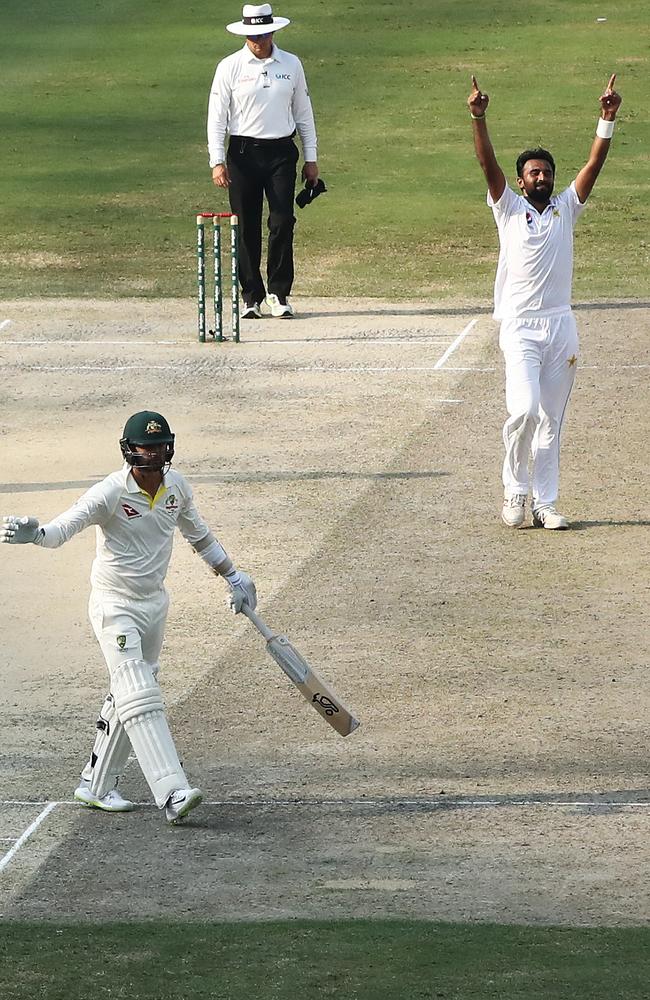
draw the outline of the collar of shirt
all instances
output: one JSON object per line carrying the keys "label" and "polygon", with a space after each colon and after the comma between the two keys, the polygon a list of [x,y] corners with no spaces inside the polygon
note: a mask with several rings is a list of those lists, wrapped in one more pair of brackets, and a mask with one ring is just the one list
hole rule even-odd
{"label": "collar of shirt", "polygon": [[544,215],[548,208],[555,210],[557,209],[556,195],[552,195],[548,203],[540,213],[539,211],[525,195],[521,195],[522,199],[527,208],[529,207],[534,218],[536,216],[540,217]]}
{"label": "collar of shirt", "polygon": [[[124,481],[125,489],[132,494],[141,493],[147,497],[149,496],[137,483],[133,475],[131,466],[127,463],[123,467]],[[167,486],[163,477],[163,481],[156,494],[154,500],[158,498],[167,490]]]}
{"label": "collar of shirt", "polygon": [[255,64],[256,63],[265,65],[274,62],[278,62],[280,61],[276,53],[277,51],[274,42],[271,55],[267,58],[262,59],[258,59],[245,43],[243,50],[247,62]]}

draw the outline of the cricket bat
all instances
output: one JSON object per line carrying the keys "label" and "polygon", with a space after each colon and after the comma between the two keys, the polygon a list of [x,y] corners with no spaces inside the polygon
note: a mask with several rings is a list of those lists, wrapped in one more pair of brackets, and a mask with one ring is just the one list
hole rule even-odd
{"label": "cricket bat", "polygon": [[355,718],[330,687],[306,661],[286,636],[274,632],[245,602],[241,610],[249,619],[267,642],[267,650],[270,655],[319,714],[342,736],[347,736],[359,726],[359,721]]}

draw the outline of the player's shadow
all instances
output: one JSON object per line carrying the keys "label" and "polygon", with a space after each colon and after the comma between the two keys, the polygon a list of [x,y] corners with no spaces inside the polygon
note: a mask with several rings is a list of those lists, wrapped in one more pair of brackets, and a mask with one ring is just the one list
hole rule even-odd
{"label": "player's shadow", "polygon": [[573,310],[623,310],[646,309],[650,308],[650,301],[640,300],[628,300],[630,301],[612,302],[585,302],[575,303],[571,306]]}
{"label": "player's shadow", "polygon": [[[210,473],[198,474],[186,473],[186,479],[195,484],[222,484],[235,483],[239,484],[311,481],[318,481],[338,479],[343,480],[363,480],[372,481],[430,479],[448,476],[450,472],[437,470],[415,471],[408,470],[366,471],[342,470],[313,470],[299,471],[291,470],[272,472],[254,472]],[[66,489],[86,490],[98,482],[104,475],[87,479],[71,481],[23,483],[0,483],[0,494],[29,493],[68,490]]]}
{"label": "player's shadow", "polygon": [[368,471],[345,470],[312,470],[298,471],[292,470],[274,472],[219,474],[188,474],[187,478],[193,483],[202,484],[235,482],[240,483],[261,483],[337,480],[364,480],[373,481],[396,480],[431,479],[451,475],[446,471],[431,470],[421,471],[402,470]]}
{"label": "player's shadow", "polygon": [[588,520],[572,521],[570,526],[572,531],[578,531],[587,530],[604,527],[629,527],[650,526],[650,520],[646,519],[630,520],[624,520],[607,519],[603,520]]}
{"label": "player's shadow", "polygon": [[[474,315],[492,315],[493,304],[474,305],[469,303],[464,306],[437,307],[427,306],[401,306],[391,304],[389,308],[375,308],[351,307],[349,311],[300,310],[299,319],[309,319],[321,317],[337,318],[342,317],[354,317],[421,316],[464,316],[470,313]],[[617,302],[579,302],[572,305],[573,311],[620,310],[627,310],[646,309],[650,308],[650,301],[640,300],[630,300]]]}
{"label": "player's shadow", "polygon": [[391,304],[388,308],[373,308],[351,307],[349,311],[341,310],[332,311],[328,310],[315,310],[301,309],[299,319],[329,318],[335,320],[344,317],[376,317],[381,318],[407,316],[435,317],[440,316],[454,317],[479,314],[491,315],[493,311],[493,306],[486,305],[480,306],[469,304],[462,306],[437,308],[428,306],[417,307],[405,307],[395,306]]}

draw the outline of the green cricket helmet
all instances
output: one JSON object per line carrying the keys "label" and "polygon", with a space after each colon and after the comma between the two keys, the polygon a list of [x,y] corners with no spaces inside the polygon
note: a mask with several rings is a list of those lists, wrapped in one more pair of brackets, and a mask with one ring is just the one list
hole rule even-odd
{"label": "green cricket helmet", "polygon": [[[175,435],[171,432],[168,422],[161,414],[154,411],[141,411],[131,416],[126,422],[120,444],[123,457],[129,465],[156,470],[160,470],[171,463],[174,453],[174,445]],[[154,465],[146,456],[132,452],[132,446],[161,445],[166,445],[163,460],[157,460]]]}

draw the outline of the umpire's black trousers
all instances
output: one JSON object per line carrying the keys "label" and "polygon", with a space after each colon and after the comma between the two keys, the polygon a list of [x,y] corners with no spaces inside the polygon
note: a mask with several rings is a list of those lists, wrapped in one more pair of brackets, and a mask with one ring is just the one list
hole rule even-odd
{"label": "umpire's black trousers", "polygon": [[244,301],[248,304],[263,302],[266,292],[261,272],[262,226],[263,195],[267,200],[269,209],[267,263],[267,290],[281,297],[289,295],[294,280],[293,246],[293,233],[296,220],[293,211],[298,150],[291,136],[275,140],[263,140],[231,135],[227,156],[227,166],[230,176],[229,197],[231,209],[239,218],[240,241],[239,277]]}

